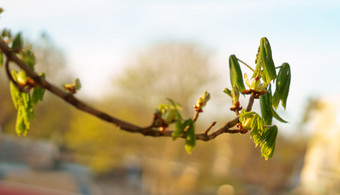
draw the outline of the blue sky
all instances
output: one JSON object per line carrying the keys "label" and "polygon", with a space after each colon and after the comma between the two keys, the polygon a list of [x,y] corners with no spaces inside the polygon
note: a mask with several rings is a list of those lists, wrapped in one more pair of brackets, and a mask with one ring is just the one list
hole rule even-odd
{"label": "blue sky", "polygon": [[107,81],[118,73],[136,52],[159,41],[168,40],[177,40],[194,41],[213,50],[213,61],[222,72],[227,69],[227,59],[230,54],[235,54],[243,60],[250,63],[254,62],[255,55],[261,37],[266,36],[271,43],[275,65],[287,62],[292,66],[292,86],[288,104],[289,108],[287,117],[294,120],[303,107],[305,99],[312,95],[323,95],[340,94],[340,36],[340,1],[287,0],[283,1],[258,1],[248,0],[234,1],[224,0],[196,1],[190,0],[184,1],[169,1],[99,0],[95,1],[65,0],[52,1],[40,0],[2,0],[0,5],[5,9],[0,21],[0,26],[24,32],[24,36],[34,39],[43,31],[47,32],[65,53],[70,70],[76,71],[83,83],[85,94],[96,94],[99,85],[107,85]]}

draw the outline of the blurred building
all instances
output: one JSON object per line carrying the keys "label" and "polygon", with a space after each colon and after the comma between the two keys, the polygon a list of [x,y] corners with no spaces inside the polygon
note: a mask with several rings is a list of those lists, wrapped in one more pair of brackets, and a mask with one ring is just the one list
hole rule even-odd
{"label": "blurred building", "polygon": [[306,194],[340,194],[340,120],[340,101],[339,103],[340,96],[328,96],[319,99],[317,107],[311,114],[308,126],[311,131],[311,138],[308,144],[305,159],[304,166],[301,172],[301,193]]}
{"label": "blurred building", "polygon": [[0,195],[72,195],[79,194],[90,195],[92,194],[101,195],[101,192],[93,180],[89,169],[79,165],[61,162],[58,148],[50,142],[44,141],[33,141],[28,138],[24,138],[0,134]]}

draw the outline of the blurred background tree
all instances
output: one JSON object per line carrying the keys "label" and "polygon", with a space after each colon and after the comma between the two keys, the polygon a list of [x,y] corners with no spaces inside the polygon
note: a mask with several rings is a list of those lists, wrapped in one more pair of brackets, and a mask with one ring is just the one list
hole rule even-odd
{"label": "blurred background tree", "polygon": [[[211,65],[210,52],[194,43],[186,42],[166,42],[153,45],[136,56],[119,77],[113,79],[114,92],[98,105],[115,116],[139,124],[146,126],[151,123],[154,109],[168,97],[181,104],[183,108],[184,117],[191,117],[193,113],[193,106],[197,98],[207,87],[214,88],[217,82],[215,68]],[[164,138],[155,139],[116,130],[110,125],[103,124],[99,120],[84,114],[79,114],[72,122],[69,130],[66,135],[67,146],[74,151],[77,159],[89,165],[97,171],[102,172],[115,168],[128,156],[133,155],[143,170],[143,183],[148,183],[146,191],[157,193],[174,190],[178,194],[193,190],[196,185],[198,175],[204,173],[198,170],[209,172],[216,156],[216,151],[214,145],[218,142],[206,143],[198,143],[196,150],[201,152],[188,156],[184,150],[182,140],[174,142],[170,139]],[[185,180],[182,187],[178,186],[177,180]]]}

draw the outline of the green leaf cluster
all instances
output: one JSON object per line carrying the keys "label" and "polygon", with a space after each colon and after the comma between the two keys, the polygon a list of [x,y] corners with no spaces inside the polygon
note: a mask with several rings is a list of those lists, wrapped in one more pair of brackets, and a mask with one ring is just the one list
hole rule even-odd
{"label": "green leaf cluster", "polygon": [[196,138],[194,125],[194,121],[192,119],[188,119],[184,121],[178,120],[175,123],[175,130],[172,134],[173,140],[174,140],[183,135],[185,136],[185,150],[190,154],[191,154],[196,144]]}
{"label": "green leaf cluster", "polygon": [[268,128],[265,127],[265,120],[261,117],[255,112],[247,112],[247,111],[243,109],[239,115],[239,119],[242,124],[245,128],[249,128],[251,130],[250,137],[253,138],[255,146],[256,148],[259,144],[261,147],[261,154],[266,160],[272,157],[275,149],[275,146],[277,134],[277,128],[275,125]]}
{"label": "green leaf cluster", "polygon": [[172,136],[173,140],[175,140],[180,137],[184,136],[185,138],[185,150],[190,154],[191,154],[196,144],[196,138],[195,131],[194,122],[192,119],[188,119],[184,120],[181,115],[179,111],[182,107],[180,105],[175,103],[173,100],[168,98],[169,103],[171,104],[161,104],[156,112],[160,113],[163,120],[166,124],[170,124],[174,123],[175,125],[175,129],[173,133],[172,131]]}
{"label": "green leaf cluster", "polygon": [[[10,72],[15,83],[10,82],[10,90],[13,103],[14,107],[17,111],[16,131],[19,136],[26,135],[30,128],[30,122],[34,117],[34,107],[38,102],[43,100],[45,89],[39,86],[28,76],[24,70],[20,70],[18,71],[14,70]],[[1,34],[1,38],[6,38],[13,52],[15,52],[22,62],[24,62],[30,69],[34,70],[35,61],[36,61],[34,54],[30,47],[25,48],[21,33],[17,33],[13,39],[10,30],[4,29]],[[4,64],[3,63],[4,54],[0,52],[0,65]],[[44,74],[39,75],[42,79],[46,78]],[[20,89],[17,87],[20,86]]]}

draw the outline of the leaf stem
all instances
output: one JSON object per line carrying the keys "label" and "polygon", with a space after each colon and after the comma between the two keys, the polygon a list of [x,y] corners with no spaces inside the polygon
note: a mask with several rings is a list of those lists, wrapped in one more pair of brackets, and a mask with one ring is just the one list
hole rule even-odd
{"label": "leaf stem", "polygon": [[236,59],[239,61],[247,67],[253,72],[254,72],[256,71],[247,64],[238,58]]}

